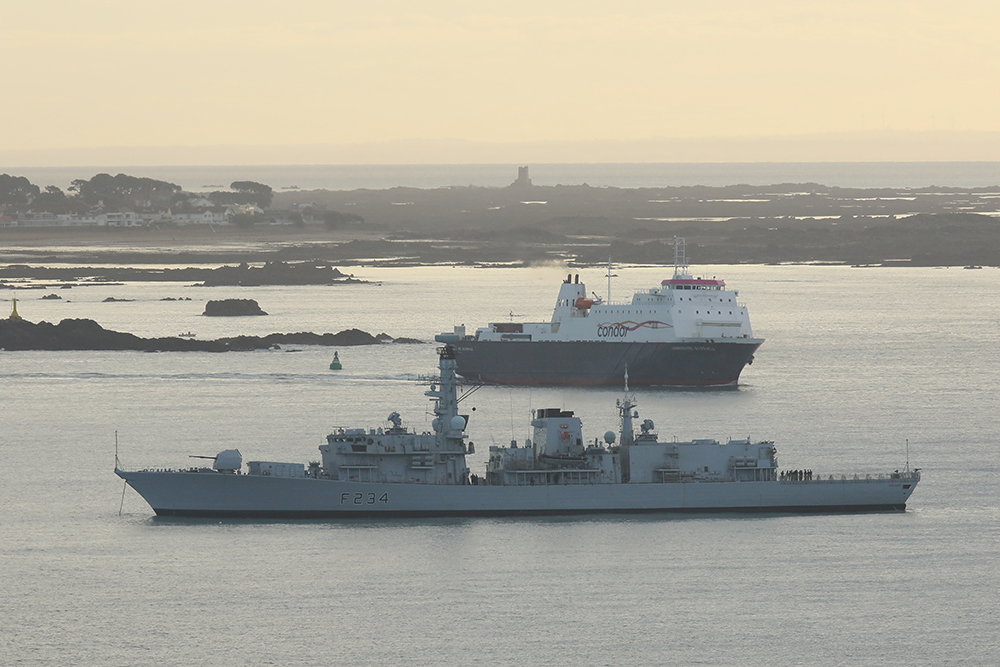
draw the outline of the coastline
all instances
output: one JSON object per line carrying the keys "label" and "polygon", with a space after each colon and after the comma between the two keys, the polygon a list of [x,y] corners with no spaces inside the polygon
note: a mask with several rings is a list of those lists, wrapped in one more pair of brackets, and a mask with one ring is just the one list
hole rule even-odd
{"label": "coastline", "polygon": [[[19,264],[59,263],[168,265],[284,261],[323,261],[341,265],[530,265],[555,262],[581,267],[605,264],[610,256],[617,263],[663,265],[673,264],[673,238],[686,238],[689,258],[701,264],[738,264],[813,263],[870,266],[903,261],[915,266],[996,265],[1000,252],[1000,188],[847,189],[807,183],[766,186],[676,187],[622,189],[581,186],[535,186],[528,180],[508,187],[400,188],[343,191],[319,190],[275,193],[271,208],[252,226],[162,223],[139,227],[0,227],[0,263]],[[322,222],[328,214],[342,218],[330,229]]]}
{"label": "coastline", "polygon": [[314,227],[294,228],[288,225],[265,225],[249,230],[232,227],[210,229],[190,228],[142,228],[120,229],[94,228],[0,228],[0,266],[11,268],[70,266],[133,267],[217,267],[240,264],[324,262],[332,266],[531,266],[557,263],[579,268],[605,265],[610,257],[616,264],[672,266],[673,262],[672,236],[686,238],[689,258],[699,264],[754,265],[788,264],[858,266],[997,266],[1000,255],[1000,221],[993,217],[973,214],[934,215],[920,214],[901,220],[854,218],[820,226],[811,221],[730,220],[699,224],[691,222],[663,233],[604,233],[560,234],[522,229],[470,238],[468,233],[405,233],[371,229],[328,230]]}

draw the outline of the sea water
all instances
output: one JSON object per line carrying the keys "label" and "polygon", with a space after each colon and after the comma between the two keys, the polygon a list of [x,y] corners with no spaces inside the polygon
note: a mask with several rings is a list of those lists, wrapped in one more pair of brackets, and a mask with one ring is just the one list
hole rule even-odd
{"label": "sea water", "polygon": [[[242,353],[0,352],[0,663],[7,665],[743,665],[993,665],[1000,661],[1000,575],[995,561],[1000,538],[997,432],[1000,306],[997,269],[716,266],[695,268],[696,274],[722,277],[749,306],[755,334],[766,339],[736,390],[637,390],[640,416],[654,420],[661,438],[774,439],[782,469],[812,469],[815,475],[873,474],[918,466],[924,475],[905,513],[802,516],[680,515],[412,520],[264,521],[161,519],[113,474],[116,448],[123,467],[187,467],[226,448],[239,448],[247,460],[316,461],[326,433],[335,427],[378,426],[396,409],[410,428],[429,430],[432,413],[419,378],[436,372],[434,334],[464,323],[470,330],[489,322],[548,318],[563,268],[349,268],[364,284],[307,287],[201,288],[181,284],[134,283],[56,290],[63,300],[41,300],[42,291],[0,292],[4,309],[15,294],[21,316],[33,321],[88,316],[108,328],[154,337],[193,331],[199,338],[295,331],[335,332],[351,327],[425,342],[338,349],[344,370],[327,370],[335,349],[306,346]],[[529,437],[531,409],[558,407],[580,414],[588,439],[616,429],[616,389],[484,387],[463,401],[476,454],[469,457],[473,472],[482,471],[489,447]],[[669,268],[620,267],[611,289],[616,300],[669,278]],[[269,316],[252,318],[202,317],[206,299],[255,298]],[[590,291],[607,293],[603,269],[580,271]]]}

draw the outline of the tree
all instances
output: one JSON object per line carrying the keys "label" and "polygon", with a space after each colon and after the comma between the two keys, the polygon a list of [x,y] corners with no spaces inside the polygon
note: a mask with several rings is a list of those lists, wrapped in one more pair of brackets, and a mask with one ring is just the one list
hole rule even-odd
{"label": "tree", "polygon": [[0,174],[0,208],[7,209],[12,209],[29,205],[40,192],[39,187],[31,183],[27,178]]}
{"label": "tree", "polygon": [[50,185],[32,201],[32,208],[37,211],[45,211],[56,214],[76,212],[85,207],[82,203],[72,198],[68,198],[58,186]]}
{"label": "tree", "polygon": [[112,177],[105,173],[100,173],[88,180],[80,179],[72,181],[69,191],[76,193],[83,202],[92,206],[102,203],[107,208],[129,207],[135,209],[166,208],[173,202],[175,195],[181,191],[181,187],[171,183],[148,178],[130,176],[122,173]]}
{"label": "tree", "polygon": [[261,209],[265,209],[269,207],[273,199],[273,189],[267,185],[251,181],[236,181],[230,184],[230,188],[241,194],[247,194],[255,196],[252,202],[258,205]]}

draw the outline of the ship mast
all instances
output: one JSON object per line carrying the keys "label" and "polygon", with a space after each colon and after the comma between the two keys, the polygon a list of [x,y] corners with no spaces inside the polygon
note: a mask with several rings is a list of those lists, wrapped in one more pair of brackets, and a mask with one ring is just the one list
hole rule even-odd
{"label": "ship mast", "polygon": [[620,436],[620,444],[625,447],[634,443],[634,434],[632,425],[633,409],[637,406],[634,395],[630,396],[629,394],[627,365],[624,375],[624,397],[618,401],[618,406],[622,419],[622,428]]}
{"label": "ship mast", "polygon": [[674,279],[689,275],[689,269],[686,257],[686,244],[685,239],[675,236],[674,239]]}
{"label": "ship mast", "polygon": [[609,305],[611,302],[611,279],[618,276],[612,272],[612,260],[611,256],[608,257],[607,272],[606,276],[608,280],[607,299]]}
{"label": "ship mast", "polygon": [[434,412],[436,416],[434,430],[448,438],[464,441],[465,418],[458,414],[457,379],[455,370],[457,366],[455,359],[456,355],[454,344],[458,342],[459,338],[456,334],[440,334],[434,337],[436,342],[443,343],[443,347],[438,348],[440,376],[438,386],[432,386],[430,391],[425,392],[426,396],[431,397],[435,402]]}
{"label": "ship mast", "polygon": [[628,483],[631,477],[630,448],[634,443],[634,433],[632,425],[633,411],[636,405],[634,396],[629,396],[627,365],[624,375],[624,397],[616,402],[622,421],[619,443],[619,447],[621,466],[621,483]]}

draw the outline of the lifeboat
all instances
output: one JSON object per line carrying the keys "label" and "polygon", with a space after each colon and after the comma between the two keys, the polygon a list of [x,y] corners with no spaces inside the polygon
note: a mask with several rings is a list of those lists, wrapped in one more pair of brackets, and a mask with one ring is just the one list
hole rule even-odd
{"label": "lifeboat", "polygon": [[581,297],[576,300],[574,304],[577,309],[584,310],[589,310],[593,306],[594,302],[593,300]]}

